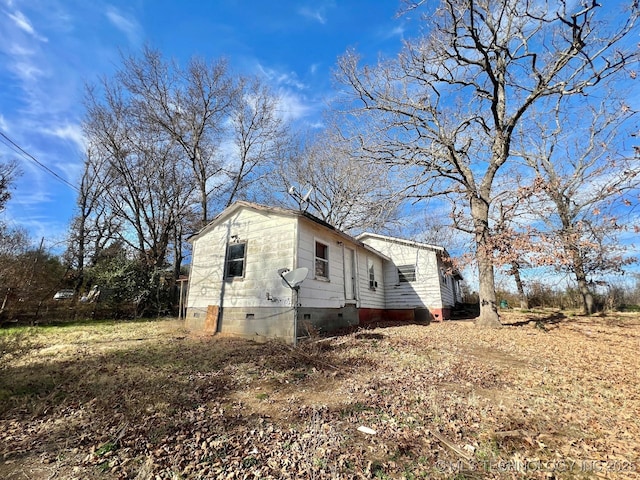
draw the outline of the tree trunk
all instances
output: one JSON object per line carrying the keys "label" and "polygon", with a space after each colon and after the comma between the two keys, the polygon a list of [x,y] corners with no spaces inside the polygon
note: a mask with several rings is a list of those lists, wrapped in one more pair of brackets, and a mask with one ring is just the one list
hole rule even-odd
{"label": "tree trunk", "polygon": [[587,282],[583,280],[583,281],[578,282],[579,287],[583,301],[583,310],[586,315],[592,315],[595,311],[594,299],[592,294],[587,285]]}
{"label": "tree trunk", "polygon": [[586,276],[582,270],[581,265],[580,268],[576,268],[576,273],[575,271],[579,291],[582,299],[583,307],[583,313],[586,315],[590,315],[595,312],[595,308],[593,294],[589,288]]}
{"label": "tree trunk", "polygon": [[512,270],[514,278],[517,288],[520,305],[521,310],[526,310],[529,308],[528,301],[527,297],[524,291],[523,283],[520,276],[519,270],[519,266],[517,262],[512,262]]}
{"label": "tree trunk", "polygon": [[8,298],[11,288],[7,288],[5,294],[2,304],[0,308],[0,314],[4,312],[7,302]]}
{"label": "tree trunk", "polygon": [[78,228],[76,265],[77,271],[77,286],[81,287],[84,280],[84,267],[86,251],[86,222],[87,218],[86,213],[86,207],[81,209]]}
{"label": "tree trunk", "polygon": [[484,327],[491,327],[496,328],[502,325],[499,318],[495,290],[494,270],[492,260],[482,247],[478,246],[478,251],[477,258],[479,274],[479,287],[480,315],[476,320],[476,325]]}
{"label": "tree trunk", "polygon": [[587,279],[587,275],[585,271],[583,260],[579,250],[575,245],[571,244],[569,248],[571,257],[573,262],[573,271],[575,275],[583,305],[583,313],[586,315],[594,314],[595,308],[593,295],[589,287],[589,283]]}
{"label": "tree trunk", "polygon": [[475,227],[476,255],[476,259],[478,264],[479,284],[480,315],[475,322],[477,326],[497,328],[501,326],[498,312],[496,299],[494,270],[492,258],[492,248],[489,240],[488,223],[488,203],[482,199],[474,196],[471,200],[471,211]]}

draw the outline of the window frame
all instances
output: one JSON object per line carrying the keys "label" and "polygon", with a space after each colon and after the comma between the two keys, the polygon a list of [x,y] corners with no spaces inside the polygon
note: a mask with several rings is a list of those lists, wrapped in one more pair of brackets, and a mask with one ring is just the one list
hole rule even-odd
{"label": "window frame", "polygon": [[398,265],[397,268],[398,279],[398,283],[411,283],[416,281],[417,277],[417,269],[415,264],[408,264],[404,265]]}
{"label": "window frame", "polygon": [[375,291],[378,285],[376,280],[375,277],[375,264],[371,257],[367,257],[367,270],[369,281],[369,289]]}
{"label": "window frame", "polygon": [[[330,270],[329,261],[329,244],[319,240],[314,239],[314,278],[318,280],[329,281]],[[320,257],[318,255],[318,245],[323,246],[325,250],[326,258]],[[325,275],[318,275],[318,262],[324,263],[324,271]]]}
{"label": "window frame", "polygon": [[[247,250],[248,242],[245,240],[241,241],[231,242],[227,244],[224,267],[224,281],[233,281],[237,279],[241,280],[245,278],[246,272],[246,268]],[[242,268],[241,275],[230,275],[229,271],[231,262],[241,262]],[[240,257],[231,259],[230,256],[230,252],[233,247],[240,246],[238,245],[243,245],[243,255],[241,259]]]}

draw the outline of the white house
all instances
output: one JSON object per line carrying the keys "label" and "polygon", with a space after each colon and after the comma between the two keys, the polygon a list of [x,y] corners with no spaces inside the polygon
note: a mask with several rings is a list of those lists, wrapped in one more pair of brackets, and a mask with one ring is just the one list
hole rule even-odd
{"label": "white house", "polygon": [[462,277],[452,266],[447,252],[443,247],[426,244],[398,238],[369,233],[363,233],[356,238],[390,258],[383,265],[383,279],[385,286],[385,308],[390,311],[413,309],[419,311],[425,308],[435,320],[449,319],[456,304],[462,301],[461,283]]}
{"label": "white house", "polygon": [[[427,319],[432,308],[434,318],[444,318],[455,303],[458,277],[445,273],[446,255],[445,249],[367,233],[356,239],[305,212],[239,201],[229,207],[189,240],[193,246],[192,261],[187,298],[186,325],[192,329],[254,337],[272,337],[292,341],[312,330],[329,331],[380,320],[407,319]],[[297,290],[291,289],[279,274],[284,269],[292,270],[307,268],[308,273]],[[413,273],[405,268],[414,264]],[[401,281],[396,271],[403,271]]]}

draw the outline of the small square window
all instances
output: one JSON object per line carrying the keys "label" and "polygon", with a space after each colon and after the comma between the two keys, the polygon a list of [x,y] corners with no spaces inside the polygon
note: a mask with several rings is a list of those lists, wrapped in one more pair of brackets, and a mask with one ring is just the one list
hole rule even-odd
{"label": "small square window", "polygon": [[397,267],[398,273],[399,283],[405,283],[412,282],[416,280],[416,270],[415,265],[403,265]]}
{"label": "small square window", "polygon": [[315,277],[320,278],[329,279],[329,267],[328,246],[319,242],[315,242]]}

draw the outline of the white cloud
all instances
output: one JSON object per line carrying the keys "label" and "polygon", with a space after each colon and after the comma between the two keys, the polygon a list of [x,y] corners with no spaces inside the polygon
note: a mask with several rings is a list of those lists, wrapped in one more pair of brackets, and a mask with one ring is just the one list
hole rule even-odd
{"label": "white cloud", "polygon": [[46,38],[38,34],[29,20],[23,13],[19,11],[15,11],[14,13],[7,13],[8,17],[13,21],[15,26],[37,39],[44,42],[48,41]]}
{"label": "white cloud", "polygon": [[258,63],[257,68],[261,75],[265,77],[269,81],[277,85],[283,85],[301,90],[307,89],[307,85],[302,82],[297,78],[297,74],[294,72],[282,72],[272,68],[268,68]]}
{"label": "white cloud", "polygon": [[70,141],[76,145],[79,151],[83,152],[86,146],[85,139],[81,126],[77,124],[71,124],[67,123],[67,124],[50,129],[44,129],[43,132],[61,139]]}
{"label": "white cloud", "polygon": [[23,60],[14,62],[12,65],[12,69],[15,75],[23,81],[26,82],[35,82],[44,75],[44,71],[38,67],[35,63]]}
{"label": "white cloud", "polygon": [[305,17],[316,21],[323,25],[326,24],[326,18],[324,12],[324,8],[312,9],[308,7],[303,7],[298,10],[299,14]]}
{"label": "white cloud", "polygon": [[9,55],[18,57],[25,56],[30,56],[35,54],[37,52],[33,49],[24,44],[12,43],[6,47],[6,51]]}
{"label": "white cloud", "polygon": [[31,24],[24,14],[18,11],[13,14],[9,13],[8,15],[14,22],[17,26],[26,32],[32,35],[36,33]]}
{"label": "white cloud", "polygon": [[40,205],[44,203],[52,201],[52,195],[48,192],[42,190],[38,191],[30,191],[28,195],[19,195],[17,194],[12,197],[11,206],[20,208],[18,210],[23,210],[31,207]]}
{"label": "white cloud", "polygon": [[[69,227],[67,219],[53,220],[48,216],[35,214],[25,214],[25,205],[22,205],[20,209],[12,212],[7,211],[7,220],[10,225],[17,226],[24,228],[28,231],[33,242],[38,242],[43,238],[47,245],[51,245],[53,240],[59,238],[63,238],[68,231]],[[42,201],[52,201],[52,196],[40,199]],[[31,209],[27,205],[26,208]]]}
{"label": "white cloud", "polygon": [[110,22],[119,30],[127,36],[130,42],[135,44],[139,43],[142,36],[142,28],[136,19],[131,16],[127,16],[119,11],[117,8],[110,6],[105,13]]}
{"label": "white cloud", "polygon": [[387,31],[386,32],[383,36],[386,39],[388,39],[396,37],[402,38],[404,37],[405,29],[403,25],[399,25]]}
{"label": "white cloud", "polygon": [[279,94],[279,112],[281,117],[286,121],[296,120],[309,115],[313,109],[311,106],[304,102],[300,96],[291,92],[281,91]]}

